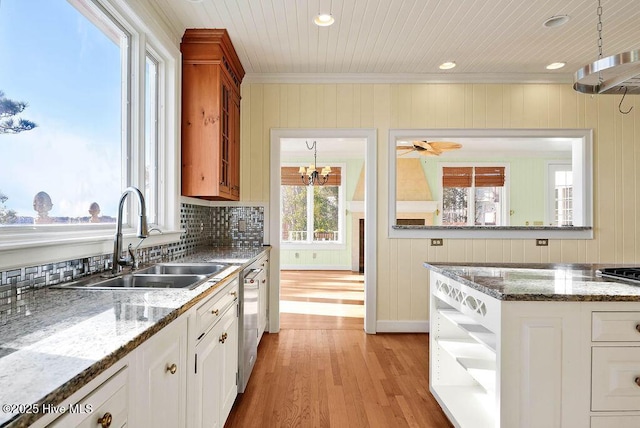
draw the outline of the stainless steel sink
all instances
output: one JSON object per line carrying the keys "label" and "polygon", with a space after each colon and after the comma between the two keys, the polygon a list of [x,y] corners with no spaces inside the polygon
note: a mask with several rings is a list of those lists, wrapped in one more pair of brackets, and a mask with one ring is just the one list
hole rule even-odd
{"label": "stainless steel sink", "polygon": [[106,280],[95,285],[98,286],[112,288],[189,288],[198,284],[207,277],[204,275],[153,275],[136,273],[134,274],[129,274]]}
{"label": "stainless steel sink", "polygon": [[191,289],[196,287],[202,283],[207,277],[207,275],[203,275],[147,274],[135,273],[133,274],[127,274],[107,279],[97,281],[93,280],[87,280],[58,285],[54,288],[98,289]]}
{"label": "stainless steel sink", "polygon": [[206,275],[208,276],[216,274],[229,266],[228,264],[204,263],[161,263],[150,267],[138,270],[136,274],[148,274],[165,275],[169,274],[182,275]]}
{"label": "stainless steel sink", "polygon": [[104,290],[108,289],[123,290],[146,289],[150,290],[159,289],[194,289],[209,278],[216,280],[215,275],[232,266],[228,264],[212,263],[160,263],[131,273],[109,278],[93,277],[69,283],[63,283],[52,288],[58,288],[93,289]]}

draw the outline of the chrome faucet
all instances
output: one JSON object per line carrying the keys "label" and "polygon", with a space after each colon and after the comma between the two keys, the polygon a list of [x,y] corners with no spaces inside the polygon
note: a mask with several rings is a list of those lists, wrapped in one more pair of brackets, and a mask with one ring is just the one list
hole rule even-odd
{"label": "chrome faucet", "polygon": [[[146,208],[144,198],[140,190],[134,187],[127,187],[120,198],[117,219],[117,228],[114,240],[114,248],[112,268],[111,273],[114,275],[118,273],[118,266],[125,266],[129,263],[129,259],[121,257],[122,249],[122,219],[124,202],[129,193],[133,193],[137,196],[139,204],[139,218],[137,228],[137,237],[143,239],[148,236],[148,229],[146,215]],[[129,247],[129,252],[132,258],[130,263],[134,263],[133,253]]]}

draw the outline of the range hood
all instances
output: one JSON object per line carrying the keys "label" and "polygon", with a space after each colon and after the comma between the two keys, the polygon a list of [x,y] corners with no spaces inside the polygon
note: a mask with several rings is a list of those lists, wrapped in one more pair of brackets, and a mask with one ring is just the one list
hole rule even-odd
{"label": "range hood", "polygon": [[640,49],[602,58],[582,68],[575,73],[573,88],[579,92],[589,94],[640,94]]}

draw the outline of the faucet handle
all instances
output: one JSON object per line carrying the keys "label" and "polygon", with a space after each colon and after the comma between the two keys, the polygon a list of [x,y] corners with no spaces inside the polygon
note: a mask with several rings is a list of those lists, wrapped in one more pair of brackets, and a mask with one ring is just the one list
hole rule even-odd
{"label": "faucet handle", "polygon": [[134,249],[133,246],[130,242],[128,245],[128,252],[130,256],[130,259],[132,270],[134,270],[138,268],[138,262],[136,258],[137,246]]}

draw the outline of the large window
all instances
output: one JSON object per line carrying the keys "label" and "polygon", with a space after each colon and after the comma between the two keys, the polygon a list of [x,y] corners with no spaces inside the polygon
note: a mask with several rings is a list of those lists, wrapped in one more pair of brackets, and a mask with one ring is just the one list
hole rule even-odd
{"label": "large window", "polygon": [[507,217],[504,213],[506,209],[505,196],[505,166],[442,166],[442,225],[459,226],[505,226]]}
{"label": "large window", "polygon": [[[144,18],[132,13],[147,11],[125,8],[120,1],[100,0],[75,0],[61,1],[39,0],[3,0],[0,12],[0,51],[4,59],[0,72],[0,248],[41,248],[54,242],[60,243],[60,234],[64,234],[64,245],[92,242],[92,249],[75,247],[68,252],[69,257],[88,251],[103,251],[105,236],[113,233],[120,196],[125,187],[136,186],[143,192],[146,200],[148,221],[169,233],[155,241],[167,241],[176,229],[178,196],[175,176],[177,169],[173,154],[176,146],[176,66],[179,62],[179,52],[159,27],[148,27]],[[132,231],[127,228],[128,217],[136,214],[138,204],[130,197],[125,207],[125,231]]]}
{"label": "large window", "polygon": [[65,1],[28,1],[9,0],[3,2],[0,14],[0,47],[4,60],[0,72],[0,88],[6,99],[25,103],[26,108],[20,113],[4,110],[5,119],[28,120],[37,125],[29,130],[2,128],[0,135],[0,190],[4,202],[0,209],[0,227],[21,225],[114,223],[122,184],[128,180],[122,161],[128,143],[123,106],[128,104],[129,81],[121,79],[129,65],[130,35],[102,11],[94,7],[86,8],[87,17]]}
{"label": "large window", "polygon": [[308,244],[339,243],[343,241],[343,220],[341,214],[344,210],[343,205],[341,175],[342,167],[332,167],[332,176],[330,181],[323,185],[303,185],[296,167],[283,167],[282,172],[281,203],[281,242],[292,244]]}

